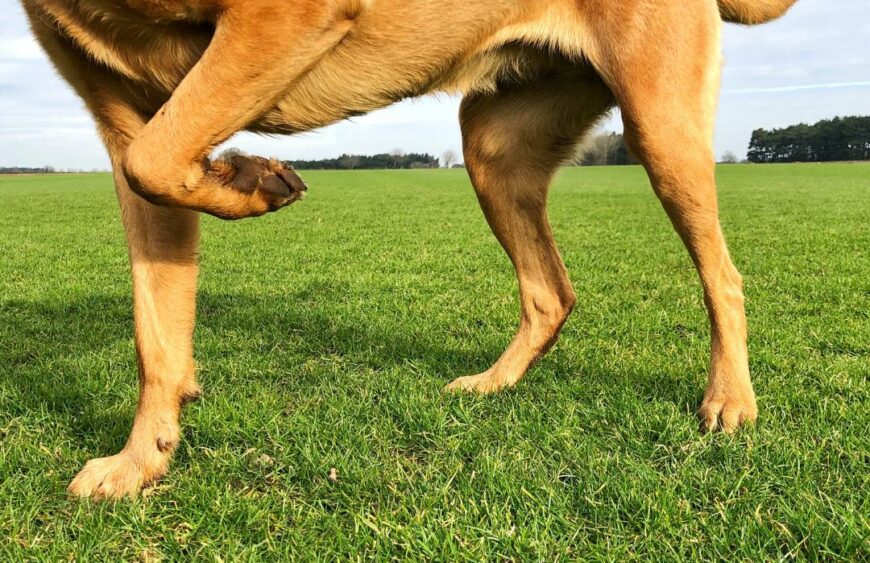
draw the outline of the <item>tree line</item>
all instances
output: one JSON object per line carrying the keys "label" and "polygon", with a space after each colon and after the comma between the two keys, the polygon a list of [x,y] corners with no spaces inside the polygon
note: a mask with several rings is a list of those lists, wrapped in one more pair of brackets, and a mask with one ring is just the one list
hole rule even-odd
{"label": "tree line", "polygon": [[[820,162],[833,161],[855,161],[870,160],[870,116],[847,116],[824,120],[811,125],[802,123],[783,128],[757,129],[752,133],[747,155],[748,162],[757,163]],[[452,150],[445,151],[440,159],[427,153],[406,153],[399,148],[391,152],[372,155],[343,154],[339,157],[315,160],[294,160],[286,162],[301,170],[416,169],[462,166],[458,154]],[[603,132],[591,136],[578,146],[568,164],[579,166],[638,164],[636,158],[628,151],[622,133]],[[0,166],[0,174],[41,174],[58,172],[51,166],[36,167]],[[227,159],[243,152],[233,147],[224,151],[218,158]],[[738,161],[737,156],[727,151],[720,160],[727,163]]]}
{"label": "tree line", "polygon": [[569,164],[579,166],[625,165],[638,163],[637,159],[628,151],[623,135],[612,132],[604,132],[588,138],[577,147]]}
{"label": "tree line", "polygon": [[336,158],[313,160],[294,160],[286,162],[299,170],[352,170],[375,169],[406,169],[439,168],[440,164],[438,158],[426,153],[405,153],[398,151],[372,155],[358,155],[344,154]]}
{"label": "tree line", "polygon": [[84,169],[72,168],[64,168],[60,169],[46,165],[47,166],[36,167],[14,166],[0,166],[0,175],[31,174],[68,174],[99,173],[107,173],[111,170],[99,168]]}
{"label": "tree line", "polygon": [[835,161],[853,161],[870,160],[870,116],[849,116],[823,120],[811,125],[802,123],[784,128],[768,130],[764,129],[756,129],[752,134],[747,155],[748,161],[756,163],[820,162]]}
{"label": "tree line", "polygon": [[0,174],[47,174],[56,172],[55,168],[50,166],[36,167],[26,167],[12,166],[10,167],[0,167]]}

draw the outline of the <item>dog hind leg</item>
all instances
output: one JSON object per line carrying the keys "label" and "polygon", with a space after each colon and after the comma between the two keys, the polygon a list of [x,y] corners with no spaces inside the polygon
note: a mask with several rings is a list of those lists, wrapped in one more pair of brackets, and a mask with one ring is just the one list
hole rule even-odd
{"label": "dog hind leg", "polygon": [[491,368],[481,374],[459,378],[448,385],[448,390],[463,390],[487,393],[515,385],[525,374],[531,364],[551,347],[575,302],[575,296],[551,232],[546,213],[546,198],[549,184],[558,166],[570,155],[578,140],[613,103],[611,93],[592,72],[577,71],[559,77],[493,94],[471,96],[463,101],[461,113],[465,161],[480,203],[491,228],[514,264],[521,294],[521,317],[519,329],[507,349]]}
{"label": "dog hind leg", "polygon": [[[720,16],[713,5],[675,2],[669,9],[647,14],[648,20],[634,30],[642,29],[644,39],[618,36],[625,30],[616,26],[607,33],[612,47],[596,64],[607,79],[622,111],[627,141],[645,167],[655,191],[688,250],[699,274],[711,325],[711,361],[708,385],[699,413],[704,429],[732,431],[757,417],[756,401],[749,373],[742,278],[731,261],[719,222],[712,140],[718,82]],[[683,22],[679,27],[668,24],[674,21]]]}

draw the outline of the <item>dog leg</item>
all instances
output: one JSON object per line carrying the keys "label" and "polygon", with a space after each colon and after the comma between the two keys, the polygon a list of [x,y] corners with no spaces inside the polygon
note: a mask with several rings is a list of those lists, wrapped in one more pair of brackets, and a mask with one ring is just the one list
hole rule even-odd
{"label": "dog leg", "polygon": [[463,101],[461,113],[465,161],[482,208],[491,228],[514,264],[517,274],[521,297],[521,317],[519,329],[506,351],[491,368],[480,374],[457,379],[448,386],[448,390],[466,390],[487,393],[515,385],[525,374],[531,364],[551,347],[575,302],[575,296],[551,232],[546,213],[546,197],[549,184],[556,169],[571,152],[577,141],[612,104],[612,96],[596,76],[584,73],[579,76],[567,76],[495,94],[469,97]]}
{"label": "dog leg", "polygon": [[35,34],[59,70],[83,99],[94,117],[112,161],[117,194],[127,237],[133,279],[135,336],[138,359],[140,394],[135,421],[126,446],[118,455],[89,461],[68,487],[73,495],[104,498],[134,495],[145,485],[164,475],[179,437],[178,419],[182,403],[197,396],[200,391],[195,379],[192,349],[197,271],[198,215],[191,211],[159,207],[148,203],[131,191],[121,170],[121,159],[131,140],[144,126],[145,118],[127,101],[125,85],[67,45],[64,38],[30,5],[26,5]]}
{"label": "dog leg", "polygon": [[123,169],[131,189],[154,204],[198,210],[226,219],[236,219],[260,215],[287,205],[300,198],[306,187],[293,172],[267,160],[240,158],[229,164],[209,162],[205,155],[215,146],[250,124],[274,106],[295,81],[316,65],[317,61],[339,43],[353,27],[353,14],[345,14],[338,7],[343,3],[286,2],[279,0],[225,3],[217,8],[216,29],[213,40],[201,58],[173,93],[170,99],[134,139],[124,155]]}
{"label": "dog leg", "polygon": [[78,496],[106,498],[136,495],[141,488],[163,476],[180,437],[179,417],[182,404],[199,396],[199,388],[195,380],[192,350],[197,272],[198,215],[192,211],[159,207],[146,202],[130,190],[116,165],[116,187],[126,231],[132,270],[135,332],[139,370],[140,394],[134,422],[128,441],[119,455],[89,461],[68,487],[70,492]]}
{"label": "dog leg", "polygon": [[179,414],[183,403],[198,396],[199,388],[195,380],[192,340],[194,324],[199,230],[198,214],[190,211],[153,206],[131,191],[121,170],[121,159],[131,140],[144,127],[145,119],[127,100],[127,90],[117,79],[67,45],[63,37],[31,5],[26,5],[36,35],[59,70],[83,99],[94,117],[113,164],[116,189],[126,232],[133,280],[135,337],[138,360],[140,395],[134,423],[127,444],[118,455],[89,461],[68,487],[71,493],[81,497],[109,498],[135,495],[141,488],[164,474],[179,437]]}
{"label": "dog leg", "polygon": [[[675,14],[650,13],[648,22],[633,27],[644,30],[642,38],[610,38],[609,44],[622,47],[607,54],[601,64],[623,113],[627,141],[645,167],[658,197],[687,248],[700,276],[711,325],[711,362],[708,385],[699,413],[704,429],[732,431],[757,417],[756,401],[749,374],[742,278],[731,261],[719,222],[715,181],[715,164],[712,142],[719,72],[719,32],[721,21],[714,5],[682,3],[671,6]],[[683,21],[677,29],[666,22]]]}
{"label": "dog leg", "polygon": [[[192,341],[195,318],[195,301],[198,267],[199,215],[193,211],[161,207],[150,204],[131,191],[120,168],[121,156],[130,139],[144,123],[141,117],[110,92],[94,89],[84,96],[97,121],[113,162],[116,190],[127,238],[133,281],[133,308],[140,391],[136,415],[128,441],[122,451],[116,455],[89,461],[69,485],[69,491],[78,497],[113,498],[135,495],[143,487],[163,476],[180,437],[179,418],[182,404],[199,396],[200,391],[195,376]],[[87,78],[93,78],[98,71],[91,68]],[[111,80],[105,77],[98,88],[102,88]]]}
{"label": "dog leg", "polygon": [[128,126],[136,122],[136,114],[115,104],[112,123],[102,127],[114,165],[116,188],[127,237],[132,272],[135,334],[139,370],[140,394],[134,422],[128,441],[120,454],[89,461],[69,486],[69,491],[78,497],[111,498],[136,495],[141,488],[163,476],[180,436],[179,417],[182,404],[199,396],[199,388],[195,380],[192,342],[195,314],[195,299],[198,267],[197,262],[199,230],[197,212],[154,206],[131,192],[120,169],[120,156],[125,145],[124,136],[118,134],[121,114],[126,114],[124,121]]}

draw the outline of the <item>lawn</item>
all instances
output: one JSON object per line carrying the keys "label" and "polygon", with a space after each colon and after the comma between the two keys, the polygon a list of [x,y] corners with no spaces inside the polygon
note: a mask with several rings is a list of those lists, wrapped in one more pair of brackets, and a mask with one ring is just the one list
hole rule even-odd
{"label": "lawn", "polygon": [[138,500],[103,504],[67,499],[65,486],[87,459],[114,453],[124,445],[135,407],[137,384],[126,251],[109,175],[0,177],[0,560],[207,560],[318,559],[713,560],[868,560],[870,548],[870,165],[730,165],[719,169],[721,210],[733,257],[746,279],[752,369],[761,412],[758,425],[733,437],[700,434],[694,416],[707,374],[708,331],[700,287],[691,264],[639,168],[568,169],[560,174],[551,195],[551,221],[580,300],[557,345],[516,389],[491,397],[444,396],[440,389],[453,378],[484,370],[502,353],[519,318],[513,269],[485,224],[463,171],[307,172],[310,196],[279,214],[232,224],[205,218],[196,351],[204,398],[184,411],[184,438],[168,477]]}

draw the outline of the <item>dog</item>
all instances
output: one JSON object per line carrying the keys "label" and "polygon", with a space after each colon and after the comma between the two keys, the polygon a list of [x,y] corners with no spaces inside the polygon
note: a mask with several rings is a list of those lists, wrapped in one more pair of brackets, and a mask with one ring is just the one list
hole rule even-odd
{"label": "dog", "polygon": [[721,64],[722,23],[762,24],[783,15],[796,0],[267,0],[21,0],[38,41],[90,110],[109,154],[129,248],[140,394],[130,437],[120,454],[89,461],[68,486],[74,496],[101,498],[132,496],[165,474],[180,436],[179,418],[182,405],[201,392],[194,375],[193,338],[200,211],[225,219],[241,219],[275,211],[299,199],[306,188],[301,178],[278,162],[255,157],[236,157],[229,162],[209,161],[209,151],[239,130],[293,135],[433,91],[463,93],[460,115],[465,161],[486,219],[515,266],[521,297],[520,329],[502,356],[486,372],[454,380],[446,389],[488,393],[516,385],[532,364],[552,346],[576,299],[547,221],[546,198],[552,175],[599,118],[617,105],[621,109],[627,144],[645,168],[654,189],[689,252],[700,277],[711,326],[711,360],[708,385],[699,410],[702,429],[732,431],[757,417],[756,400],[749,374],[742,280],[729,255],[718,218],[712,138]]}

